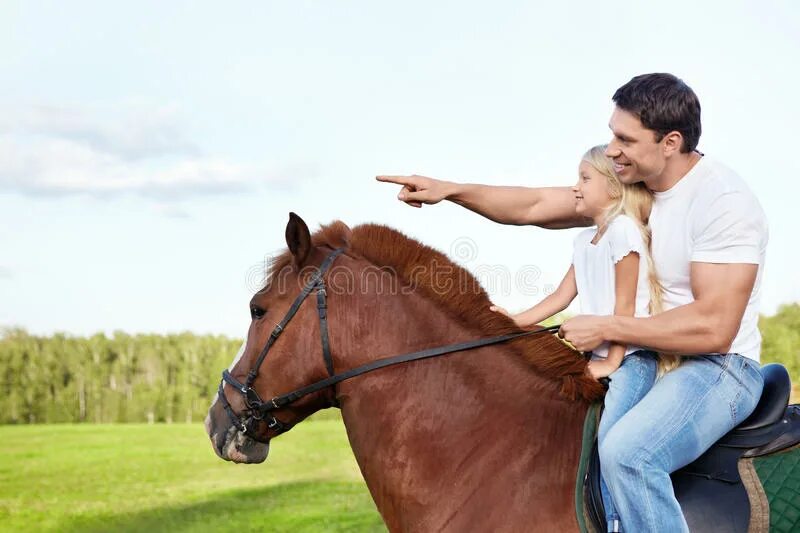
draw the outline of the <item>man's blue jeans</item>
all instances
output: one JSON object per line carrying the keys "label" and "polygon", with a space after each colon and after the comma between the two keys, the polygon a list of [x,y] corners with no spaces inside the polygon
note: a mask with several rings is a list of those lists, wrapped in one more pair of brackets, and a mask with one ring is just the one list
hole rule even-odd
{"label": "man's blue jeans", "polygon": [[[598,442],[601,447],[609,430],[649,392],[655,382],[657,373],[657,363],[656,354],[650,351],[640,350],[625,356],[619,368],[609,376],[609,388],[604,399],[604,408],[598,430]],[[601,491],[608,524],[608,531],[617,531],[615,524],[619,524],[619,518],[610,493],[604,478],[601,477]],[[604,470],[601,462],[601,476]]]}
{"label": "man's blue jeans", "polygon": [[738,354],[687,356],[680,367],[658,380],[644,397],[605,432],[599,443],[601,469],[620,519],[622,530],[630,532],[689,532],[688,527],[675,497],[669,474],[688,464],[705,452],[711,445],[744,420],[754,409],[764,388],[759,363]]}

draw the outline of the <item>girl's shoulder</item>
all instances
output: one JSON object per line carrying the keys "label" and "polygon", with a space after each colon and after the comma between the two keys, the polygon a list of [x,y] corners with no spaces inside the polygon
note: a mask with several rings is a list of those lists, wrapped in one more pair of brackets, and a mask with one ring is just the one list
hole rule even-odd
{"label": "girl's shoulder", "polygon": [[610,221],[606,230],[607,236],[616,239],[628,240],[632,239],[637,240],[643,235],[639,225],[634,219],[627,215],[623,214],[619,214]]}
{"label": "girl's shoulder", "polygon": [[630,217],[621,213],[610,222],[606,230],[606,235],[614,262],[618,261],[628,253],[632,251],[640,254],[645,250],[644,238],[638,224]]}
{"label": "girl's shoulder", "polygon": [[632,218],[628,215],[624,214],[619,214],[612,219],[609,223],[607,230],[611,230],[613,228],[617,231],[626,231],[631,229],[635,229],[638,233],[639,229],[639,224]]}

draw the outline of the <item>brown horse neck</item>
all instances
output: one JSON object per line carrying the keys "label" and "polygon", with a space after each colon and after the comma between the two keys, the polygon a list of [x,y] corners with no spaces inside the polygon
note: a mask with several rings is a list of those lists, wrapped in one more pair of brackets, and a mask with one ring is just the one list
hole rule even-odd
{"label": "brown horse neck", "polygon": [[[557,383],[541,377],[507,346],[497,345],[383,369],[339,384],[338,393],[351,446],[378,508],[392,531],[530,530],[532,523],[547,521],[562,530],[577,529],[572,504],[582,425],[587,405],[559,398]],[[387,298],[362,296],[332,317],[331,340],[339,368],[349,368],[377,358],[483,337],[481,333],[458,323],[422,297],[413,293]]]}

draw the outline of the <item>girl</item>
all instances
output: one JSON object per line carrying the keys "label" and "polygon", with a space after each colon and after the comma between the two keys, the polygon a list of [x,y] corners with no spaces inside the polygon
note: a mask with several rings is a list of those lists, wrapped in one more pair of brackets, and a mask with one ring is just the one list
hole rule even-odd
{"label": "girl", "polygon": [[[521,328],[533,325],[563,310],[580,294],[581,314],[647,316],[661,311],[662,293],[649,252],[650,231],[647,225],[653,197],[643,184],[623,185],[614,171],[610,159],[605,156],[605,144],[589,149],[580,162],[578,183],[573,187],[576,203],[576,212],[594,221],[595,226],[582,231],[575,239],[572,265],[556,291],[528,310],[517,314],[510,314],[502,307],[492,306],[491,310],[507,315]],[[649,391],[657,377],[676,367],[681,359],[673,355],[658,355],[640,347],[606,343],[593,351],[587,370],[596,379],[610,377],[609,389],[605,398],[605,406],[598,431],[598,441],[600,446],[611,427]],[[601,487],[610,531],[617,531],[618,518],[606,484],[602,480]]]}

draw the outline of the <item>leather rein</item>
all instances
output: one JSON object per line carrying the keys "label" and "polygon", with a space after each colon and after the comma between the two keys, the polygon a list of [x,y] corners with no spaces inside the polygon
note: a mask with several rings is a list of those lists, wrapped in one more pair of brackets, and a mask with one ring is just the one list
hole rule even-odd
{"label": "leather rein", "polygon": [[[321,265],[312,275],[282,320],[275,327],[260,353],[253,368],[248,372],[244,384],[233,377],[227,369],[223,371],[218,390],[218,396],[224,409],[235,427],[242,433],[259,442],[269,442],[257,436],[257,424],[262,421],[266,422],[268,428],[275,431],[279,434],[288,431],[293,426],[276,419],[273,412],[311,394],[333,386],[340,382],[378,369],[399,364],[500,343],[521,337],[545,333],[554,333],[559,329],[558,325],[522,332],[469,341],[378,359],[335,375],[330,350],[327,323],[327,294],[323,276],[338,255],[344,252],[344,248],[338,248],[327,256]],[[260,368],[270,349],[304,301],[312,291],[316,291],[323,357],[329,377],[264,402],[252,387]],[[224,393],[224,383],[228,383],[243,396],[246,409],[238,416],[234,411]]]}

